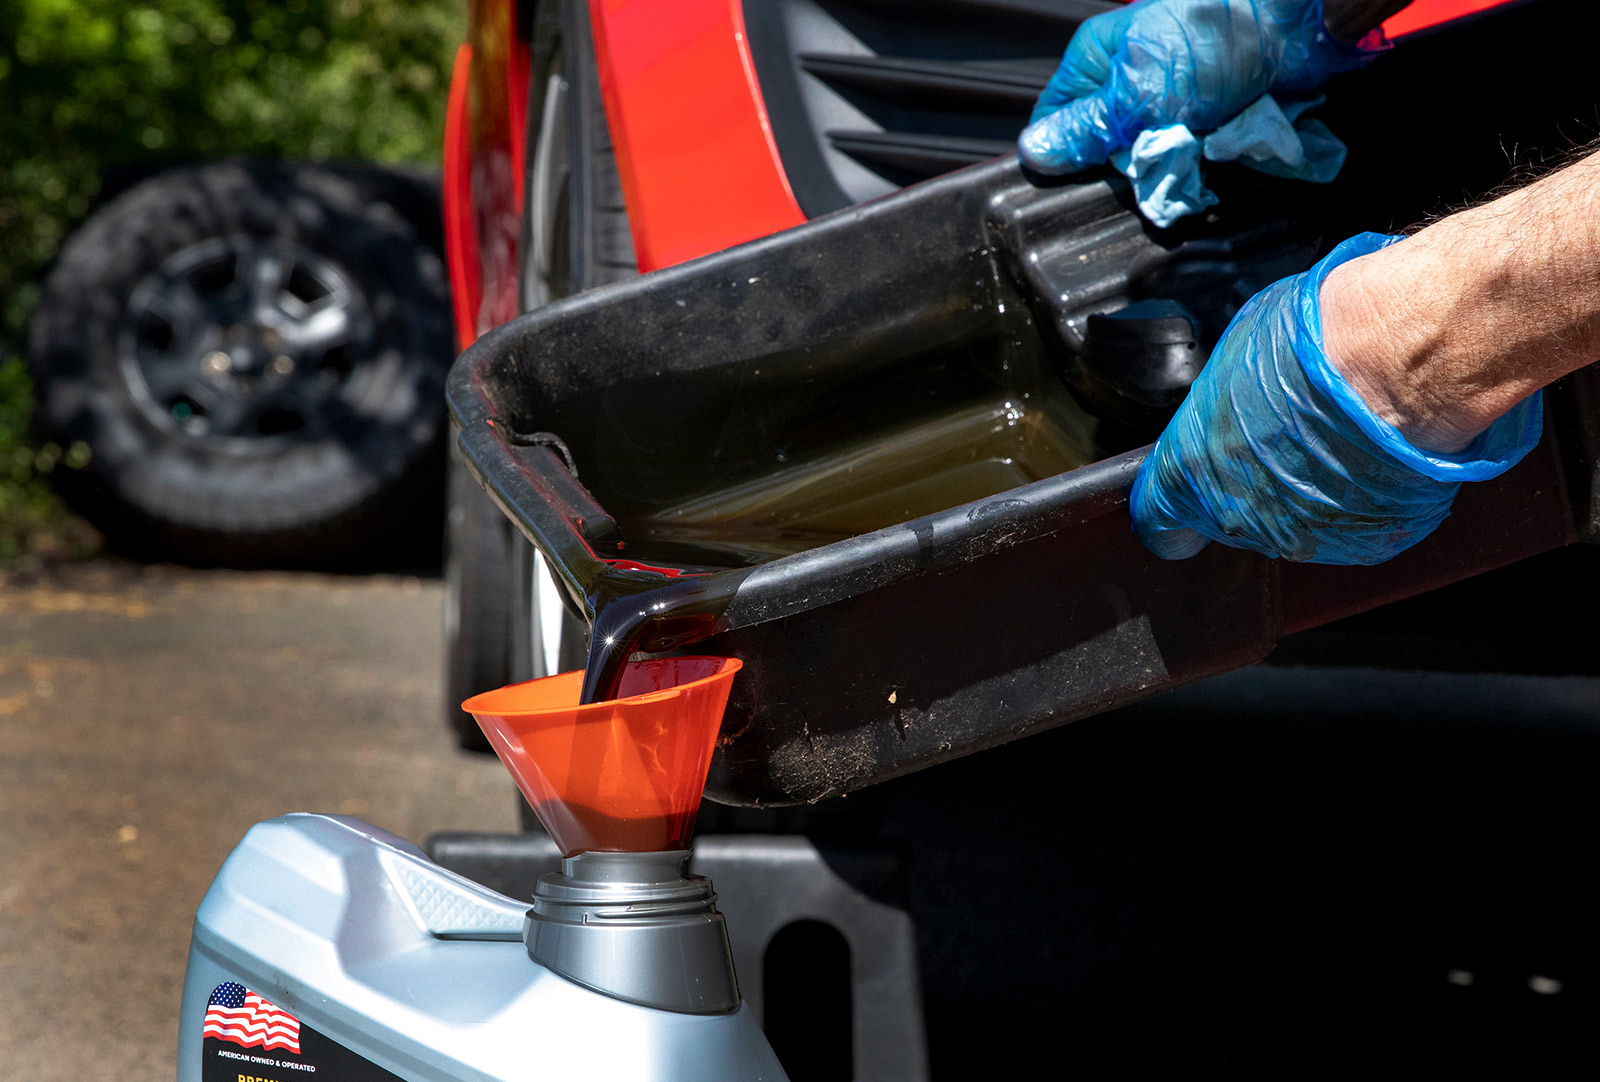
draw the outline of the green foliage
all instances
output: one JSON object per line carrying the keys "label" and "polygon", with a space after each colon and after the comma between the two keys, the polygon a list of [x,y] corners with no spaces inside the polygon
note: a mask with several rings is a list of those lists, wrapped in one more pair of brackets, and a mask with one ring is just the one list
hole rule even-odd
{"label": "green foliage", "polygon": [[232,156],[363,159],[384,162],[436,162],[451,58],[464,32],[462,0],[163,0],[157,3],[120,0],[0,0],[0,297],[0,561],[32,527],[14,524],[48,518],[49,501],[39,481],[40,454],[52,466],[65,452],[34,447],[26,440],[27,379],[15,358],[44,266],[75,222],[87,214],[106,168],[144,161],[194,161]]}
{"label": "green foliage", "polygon": [[0,566],[11,564],[24,556],[44,550],[71,555],[93,546],[87,531],[66,523],[45,482],[51,471],[57,468],[79,468],[88,461],[89,447],[79,442],[65,449],[52,442],[36,447],[27,439],[30,400],[28,378],[21,357],[12,356],[0,364]]}

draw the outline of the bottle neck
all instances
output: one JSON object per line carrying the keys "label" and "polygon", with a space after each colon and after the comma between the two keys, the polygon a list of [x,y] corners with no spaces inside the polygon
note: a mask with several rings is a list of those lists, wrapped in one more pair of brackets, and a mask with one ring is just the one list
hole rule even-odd
{"label": "bottle neck", "polygon": [[696,1014],[726,1013],[737,1008],[740,1001],[722,916],[715,909],[715,894],[709,879],[687,875],[688,850],[646,853],[585,853],[563,859],[562,871],[540,878],[523,933],[532,960],[572,981],[616,998],[657,1009]]}

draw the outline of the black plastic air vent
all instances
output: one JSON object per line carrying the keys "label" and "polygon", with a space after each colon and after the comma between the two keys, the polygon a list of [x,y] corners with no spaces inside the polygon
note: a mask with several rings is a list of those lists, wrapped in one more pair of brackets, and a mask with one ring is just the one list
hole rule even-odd
{"label": "black plastic air vent", "polygon": [[903,176],[913,179],[923,179],[995,157],[1006,152],[1013,145],[1007,140],[974,139],[912,133],[867,131],[830,131],[826,133],[829,145],[884,176]]}
{"label": "black plastic air vent", "polygon": [[920,60],[890,57],[806,54],[799,57],[804,71],[838,88],[852,88],[918,109],[938,105],[1002,111],[1012,114],[1028,111],[1054,67],[1054,61],[1020,61],[1008,65],[996,62]]}
{"label": "black plastic air vent", "polygon": [[889,0],[751,0],[744,5],[747,30],[774,137],[796,198],[810,217],[895,191],[899,187],[1008,152],[1076,27],[1085,18],[1116,5],[1105,0],[963,0],[956,2]]}

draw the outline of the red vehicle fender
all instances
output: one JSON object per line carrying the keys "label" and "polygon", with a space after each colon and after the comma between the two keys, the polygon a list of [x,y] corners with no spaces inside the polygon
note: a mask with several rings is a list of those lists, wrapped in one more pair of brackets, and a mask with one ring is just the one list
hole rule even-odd
{"label": "red vehicle fender", "polygon": [[449,272],[457,349],[463,349],[476,339],[475,319],[482,299],[482,271],[479,261],[476,226],[472,219],[471,177],[470,172],[471,147],[466,114],[472,54],[471,45],[464,43],[459,46],[454,62],[446,109],[442,159],[442,205],[446,260]]}
{"label": "red vehicle fender", "polygon": [[1393,39],[1407,34],[1507,3],[1512,0],[1414,0],[1408,7],[1384,23],[1385,32]]}
{"label": "red vehicle fender", "polygon": [[675,0],[665,3],[636,0],[591,0],[590,10],[601,88],[640,269],[645,271],[675,264],[804,222],[805,218],[788,183],[771,131],[745,33],[741,0]]}
{"label": "red vehicle fender", "polygon": [[514,31],[515,0],[473,0],[469,17],[469,41],[458,49],[447,102],[442,167],[443,209],[447,262],[449,266],[458,346],[463,349],[484,331],[518,315],[519,247],[524,193],[530,58],[528,46]]}

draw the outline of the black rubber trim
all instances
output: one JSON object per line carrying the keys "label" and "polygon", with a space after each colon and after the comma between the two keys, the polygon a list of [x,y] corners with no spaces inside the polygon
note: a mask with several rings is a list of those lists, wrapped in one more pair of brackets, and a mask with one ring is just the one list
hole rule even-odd
{"label": "black rubber trim", "polygon": [[572,164],[569,192],[571,279],[576,292],[633,277],[638,273],[613,147],[603,105],[593,49],[591,29],[586,5],[569,1],[563,5],[564,53],[571,117],[570,159]]}

